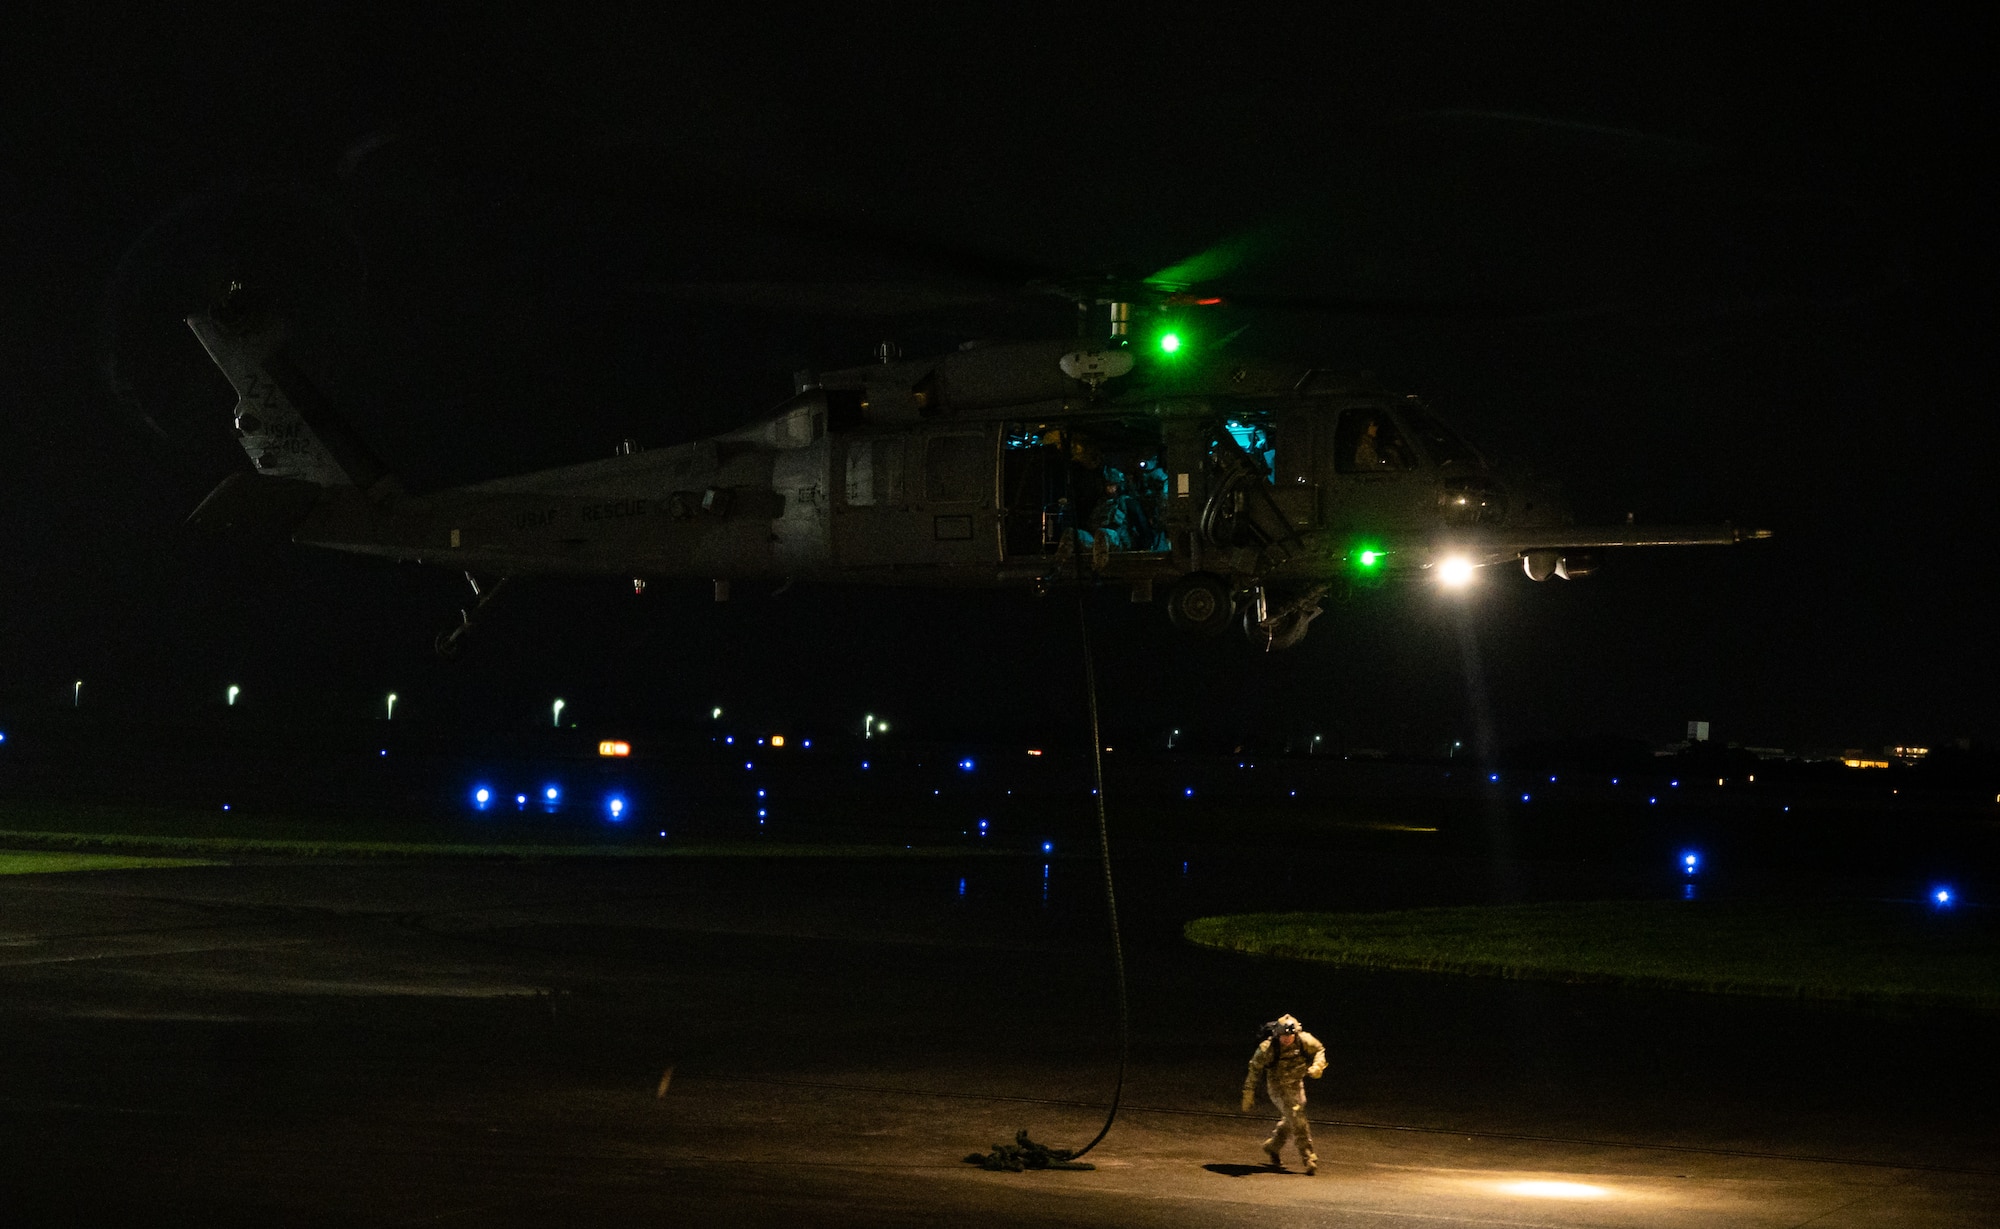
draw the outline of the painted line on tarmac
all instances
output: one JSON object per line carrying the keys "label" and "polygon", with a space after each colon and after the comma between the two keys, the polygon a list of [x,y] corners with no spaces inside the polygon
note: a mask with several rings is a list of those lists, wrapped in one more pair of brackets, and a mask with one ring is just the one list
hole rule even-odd
{"label": "painted line on tarmac", "polygon": [[[1553,1135],[1313,1117],[1313,1125],[1376,1131],[1439,1135],[1772,1160],[1842,1166],[2000,1177],[2000,1169],[1705,1146]],[[676,1070],[676,1080],[731,1082],[974,1101],[1015,1103],[1104,1111],[1105,1104],[1064,1099],[847,1084],[836,1082],[701,1073]],[[1213,1110],[1127,1104],[1120,1107],[1123,1112],[1220,1119],[1263,1123],[1269,1116]]]}
{"label": "painted line on tarmac", "polygon": [[[136,932],[121,942],[98,941],[99,950],[75,950],[86,945],[80,941],[65,939],[53,941],[31,955],[0,955],[0,969],[84,962],[188,955],[220,951],[253,950],[299,945],[312,942],[306,937],[276,935],[227,937],[218,935],[202,938],[194,935],[149,943],[136,940],[150,937],[149,932]],[[232,929],[222,928],[205,928],[211,931]]]}
{"label": "painted line on tarmac", "polygon": [[190,1112],[172,1110],[31,1099],[0,1095],[0,1112],[44,1113],[49,1112],[98,1113],[124,1115],[158,1116]]}

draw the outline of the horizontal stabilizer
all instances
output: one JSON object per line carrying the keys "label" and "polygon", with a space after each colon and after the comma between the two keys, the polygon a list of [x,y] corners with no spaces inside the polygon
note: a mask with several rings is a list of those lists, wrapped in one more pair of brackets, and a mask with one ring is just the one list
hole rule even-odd
{"label": "horizontal stabilizer", "polygon": [[238,394],[235,419],[239,440],[261,476],[295,480],[319,486],[354,486],[373,495],[388,478],[386,468],[352,432],[329,403],[284,354],[287,327],[278,316],[245,306],[229,305],[185,318],[187,323]]}
{"label": "horizontal stabilizer", "polygon": [[189,524],[208,532],[254,543],[275,543],[287,541],[322,499],[322,488],[298,479],[275,479],[237,472],[224,479],[189,517]]}

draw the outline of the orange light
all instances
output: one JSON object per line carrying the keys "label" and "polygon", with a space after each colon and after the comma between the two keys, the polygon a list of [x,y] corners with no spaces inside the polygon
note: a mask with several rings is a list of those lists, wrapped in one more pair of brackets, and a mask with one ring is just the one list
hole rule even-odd
{"label": "orange light", "polygon": [[1043,755],[1043,751],[1039,749],[1028,749],[1027,754],[1032,757],[1039,757]]}
{"label": "orange light", "polygon": [[629,743],[621,740],[606,740],[599,743],[598,752],[601,757],[625,757],[630,755],[631,748]]}
{"label": "orange light", "polygon": [[786,745],[784,736],[778,735],[772,735],[769,740],[770,746],[774,748],[781,748]]}

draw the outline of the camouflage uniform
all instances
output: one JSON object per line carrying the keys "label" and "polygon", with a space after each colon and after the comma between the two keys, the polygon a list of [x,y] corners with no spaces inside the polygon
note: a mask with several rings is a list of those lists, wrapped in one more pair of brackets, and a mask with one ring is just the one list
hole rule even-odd
{"label": "camouflage uniform", "polygon": [[[1242,1095],[1242,1107],[1246,1112],[1253,1108],[1257,1082],[1264,1077],[1268,1096],[1282,1115],[1272,1135],[1262,1146],[1273,1166],[1281,1166],[1281,1148],[1289,1136],[1297,1145],[1307,1173],[1315,1173],[1317,1159],[1304,1109],[1306,1100],[1303,1081],[1308,1077],[1318,1079],[1326,1067],[1325,1047],[1288,1014],[1267,1026],[1271,1030],[1251,1058]],[[1289,1044],[1280,1043],[1277,1033],[1296,1033],[1296,1040]]]}

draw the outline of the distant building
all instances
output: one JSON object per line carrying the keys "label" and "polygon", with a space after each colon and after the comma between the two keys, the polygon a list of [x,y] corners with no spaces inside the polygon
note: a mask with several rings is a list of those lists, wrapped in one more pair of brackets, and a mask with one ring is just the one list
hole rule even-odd
{"label": "distant building", "polygon": [[1706,721],[1688,721],[1687,726],[1687,741],[1691,743],[1708,741],[1710,736],[1710,723]]}

